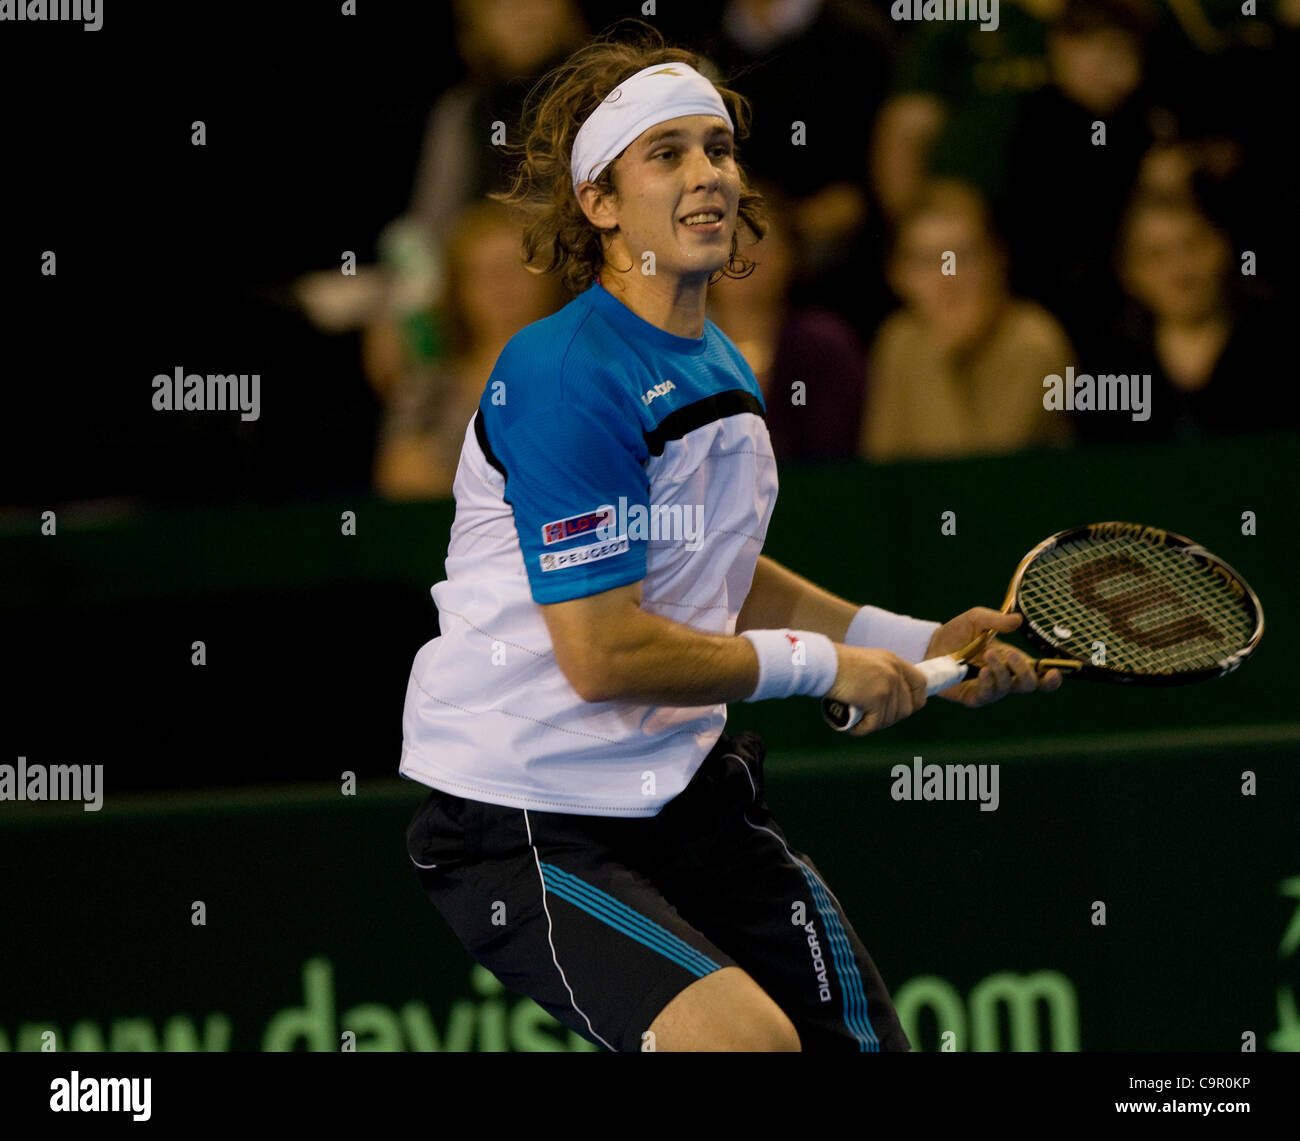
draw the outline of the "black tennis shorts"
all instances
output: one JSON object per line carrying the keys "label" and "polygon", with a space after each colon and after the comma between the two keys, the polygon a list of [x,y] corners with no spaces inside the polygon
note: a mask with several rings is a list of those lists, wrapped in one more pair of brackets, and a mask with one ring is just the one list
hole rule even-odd
{"label": "black tennis shorts", "polygon": [[749,731],[721,737],[685,790],[651,818],[598,817],[501,807],[432,790],[410,823],[406,843],[421,886],[471,955],[512,991],[530,997],[568,1028],[611,1051],[636,1051],[654,1047],[642,1036],[665,1005],[695,980],[724,967],[741,966],[794,1023],[805,1051],[911,1049],[884,984],[865,947],[810,859],[789,844],[763,798],[763,740]]}

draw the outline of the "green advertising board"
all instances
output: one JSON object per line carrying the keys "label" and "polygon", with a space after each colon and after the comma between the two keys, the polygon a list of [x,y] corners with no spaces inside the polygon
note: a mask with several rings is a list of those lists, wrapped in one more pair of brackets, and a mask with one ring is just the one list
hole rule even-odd
{"label": "green advertising board", "polygon": [[[1164,732],[1118,738],[1024,739],[965,746],[889,744],[887,732],[859,749],[768,756],[768,798],[794,846],[815,860],[881,968],[915,1048],[926,1050],[1300,1050],[1300,859],[1294,826],[1300,725],[1181,736]],[[383,782],[164,797],[109,797],[98,813],[70,805],[6,805],[0,823],[7,947],[0,1007],[0,1048],[23,1050],[594,1050],[528,1000],[513,996],[470,960],[419,889],[404,849],[404,829],[422,794],[414,784]],[[894,799],[899,776],[919,755],[925,764],[997,766],[998,807],[985,812],[977,802]]]}

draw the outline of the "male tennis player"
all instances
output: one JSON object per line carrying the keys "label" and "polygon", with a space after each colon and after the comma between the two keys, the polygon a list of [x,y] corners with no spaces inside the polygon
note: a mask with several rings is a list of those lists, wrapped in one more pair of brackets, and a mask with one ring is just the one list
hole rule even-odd
{"label": "male tennis player", "polygon": [[[810,859],[789,844],[763,799],[763,743],[754,732],[725,737],[726,703],[826,694],[869,710],[856,734],[884,728],[925,704],[924,678],[910,663],[959,648],[981,629],[1012,630],[1020,620],[978,607],[942,626],[840,600],[760,555],[778,487],[759,385],[737,348],[704,315],[709,277],[735,267],[737,220],[762,227],[733,150],[744,101],[701,76],[684,50],[596,40],[552,73],[529,130],[527,157],[512,196],[535,206],[524,247],[530,262],[543,250],[579,295],[559,312],[522,330],[503,350],[464,439],[445,580],[432,587],[442,632],[416,654],[406,697],[401,774],[432,787],[406,838],[422,887],[476,960],[581,1035],[612,1050],[907,1050],[910,1046],[871,958]],[[980,673],[944,695],[970,705],[1060,684],[1059,674],[1038,680],[1026,656],[993,641]],[[681,533],[664,534],[663,519],[682,521]],[[656,506],[660,533],[642,525]]]}

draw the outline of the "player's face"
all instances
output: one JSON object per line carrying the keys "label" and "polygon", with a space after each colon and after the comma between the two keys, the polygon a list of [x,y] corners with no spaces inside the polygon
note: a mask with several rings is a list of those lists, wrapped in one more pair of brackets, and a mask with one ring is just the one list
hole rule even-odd
{"label": "player's face", "polygon": [[[650,127],[630,145],[618,161],[614,177],[619,199],[612,209],[619,225],[613,252],[626,256],[638,269],[646,266],[645,252],[654,253],[655,275],[707,276],[725,265],[730,255],[741,188],[732,134],[722,117],[691,114]],[[702,220],[699,215],[712,212],[716,220]]]}

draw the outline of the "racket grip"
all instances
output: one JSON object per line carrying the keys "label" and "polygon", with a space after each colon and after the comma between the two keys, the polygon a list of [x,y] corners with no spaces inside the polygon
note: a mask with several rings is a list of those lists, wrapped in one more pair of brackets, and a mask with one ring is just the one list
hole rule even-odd
{"label": "racket grip", "polygon": [[[956,660],[950,654],[917,663],[915,667],[927,678],[926,696],[932,696],[977,673],[977,668]],[[825,697],[822,702],[823,716],[831,727],[841,732],[851,730],[861,719],[865,711],[857,707]]]}
{"label": "racket grip", "polygon": [[954,660],[949,654],[940,657],[926,660],[916,664],[916,668],[927,678],[927,695],[932,696],[969,677],[978,672],[976,668],[969,666],[967,662]]}

